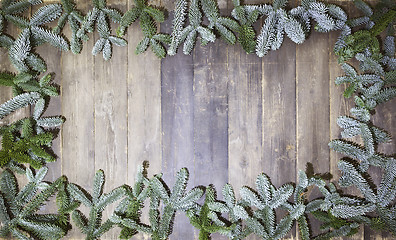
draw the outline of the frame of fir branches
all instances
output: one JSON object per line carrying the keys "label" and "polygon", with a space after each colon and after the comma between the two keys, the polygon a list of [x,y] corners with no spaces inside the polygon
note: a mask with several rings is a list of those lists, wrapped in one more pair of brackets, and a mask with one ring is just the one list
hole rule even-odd
{"label": "frame of fir branches", "polygon": [[[89,239],[98,239],[107,231],[116,226],[122,228],[120,238],[128,239],[140,232],[148,233],[153,239],[167,239],[172,231],[172,224],[176,211],[184,211],[192,225],[200,231],[199,239],[209,239],[212,233],[218,232],[232,239],[242,239],[253,233],[265,239],[279,239],[285,236],[296,221],[302,239],[329,239],[335,237],[354,235],[362,224],[378,230],[386,230],[396,235],[396,159],[392,156],[378,152],[377,145],[391,141],[390,133],[371,124],[371,115],[377,105],[388,101],[396,96],[395,24],[396,20],[396,4],[390,0],[381,0],[374,9],[360,0],[353,1],[365,16],[352,19],[338,6],[313,0],[303,0],[300,6],[286,10],[287,0],[274,0],[272,4],[254,5],[244,5],[238,0],[234,0],[233,17],[221,16],[215,0],[177,0],[175,5],[172,34],[158,33],[157,22],[163,22],[165,18],[164,12],[142,0],[136,0],[133,8],[123,14],[107,5],[105,0],[93,0],[93,9],[83,16],[72,0],[60,0],[61,4],[48,4],[41,7],[28,19],[20,15],[32,5],[41,4],[41,0],[2,0],[0,15],[0,47],[8,49],[10,61],[19,73],[0,72],[0,84],[11,87],[15,96],[0,106],[0,120],[22,107],[33,106],[32,116],[1,126],[2,148],[0,152],[0,165],[3,169],[0,175],[0,236],[5,237],[11,235],[20,239],[58,239],[64,237],[71,228],[70,215],[74,224]],[[279,49],[285,36],[298,44],[304,42],[312,27],[311,21],[315,22],[314,30],[324,32],[340,30],[341,34],[336,43],[334,50],[346,75],[336,79],[336,84],[348,84],[343,96],[354,97],[356,106],[350,110],[351,116],[341,116],[336,123],[343,129],[343,139],[334,140],[329,143],[330,148],[347,156],[341,160],[338,165],[342,173],[338,183],[342,187],[355,186],[363,196],[351,196],[341,193],[334,184],[325,182],[318,173],[299,171],[299,182],[275,188],[264,173],[257,177],[256,188],[242,187],[239,191],[242,199],[236,199],[232,185],[226,184],[222,190],[223,200],[218,200],[213,186],[197,186],[187,192],[188,171],[184,168],[179,171],[172,189],[163,181],[160,174],[148,178],[145,163],[140,167],[134,187],[124,185],[103,194],[104,173],[101,169],[95,174],[92,194],[70,182],[63,176],[51,183],[42,182],[48,170],[45,165],[56,160],[49,150],[54,136],[50,130],[62,126],[63,117],[42,117],[49,99],[59,94],[57,88],[51,84],[51,75],[40,76],[46,69],[45,61],[34,51],[35,47],[46,43],[64,50],[71,49],[73,53],[79,53],[90,32],[97,30],[100,37],[91,52],[95,55],[101,52],[107,61],[112,55],[112,46],[126,46],[126,42],[122,37],[131,23],[138,20],[144,36],[136,49],[137,54],[144,52],[150,47],[159,58],[174,54],[183,43],[183,53],[190,54],[199,36],[203,46],[219,37],[231,44],[239,43],[247,53],[255,53],[262,58],[268,51]],[[58,212],[50,214],[39,214],[39,208],[55,194]],[[322,222],[323,233],[312,237],[307,220],[308,214]],[[370,167],[379,167],[384,172],[380,184],[373,187],[367,172]],[[102,213],[105,207],[121,199],[110,218],[102,223]],[[149,199],[149,223],[142,223],[140,218],[145,199]],[[22,30],[15,39],[4,31],[8,22]],[[305,192],[316,186],[323,196],[312,200],[307,199]],[[15,176],[17,173],[26,175],[28,183],[20,189]],[[253,25],[261,16],[266,18],[257,36]],[[69,41],[60,33],[67,23],[70,27],[72,34]],[[360,62],[360,72],[346,62],[352,58]],[[111,35],[110,20],[119,24],[116,35]],[[279,220],[274,211],[280,207],[288,213]],[[91,211],[86,217],[78,208],[82,203]],[[358,136],[362,139],[363,145],[345,139]],[[53,30],[47,24],[57,19],[57,25]],[[384,43],[380,44],[378,36],[384,33]],[[363,29],[352,32],[352,28],[362,25]],[[203,205],[197,201],[205,195]],[[208,24],[203,24],[203,18],[208,19]]]}

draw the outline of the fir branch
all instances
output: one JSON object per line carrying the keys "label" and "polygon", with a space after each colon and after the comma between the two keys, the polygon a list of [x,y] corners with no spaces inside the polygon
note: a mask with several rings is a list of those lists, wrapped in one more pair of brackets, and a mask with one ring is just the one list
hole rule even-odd
{"label": "fir branch", "polygon": [[38,214],[36,213],[43,204],[53,195],[57,192],[60,185],[66,180],[63,176],[59,178],[51,184],[46,186],[42,191],[37,192],[37,189],[42,185],[42,181],[48,169],[40,169],[35,177],[29,168],[26,173],[28,177],[29,181],[28,185],[18,193],[18,188],[15,177],[10,171],[6,170],[1,173],[0,178],[0,191],[7,196],[5,199],[0,196],[0,213],[3,225],[0,230],[3,236],[7,236],[11,233],[15,237],[22,239],[28,239],[22,232],[26,232],[30,234],[30,236],[40,239],[59,239],[65,235],[67,230],[64,225],[58,222],[59,215],[55,214]]}
{"label": "fir branch", "polygon": [[106,194],[102,193],[103,189],[104,181],[104,174],[102,170],[96,172],[93,185],[93,190],[92,195],[86,192],[76,185],[71,183],[68,184],[67,189],[71,195],[72,199],[79,201],[83,204],[90,209],[89,217],[87,217],[77,209],[72,212],[72,219],[80,229],[83,234],[85,234],[87,239],[99,239],[103,234],[109,230],[114,227],[114,222],[107,220],[102,224],[102,213],[107,206],[116,201],[122,198],[126,193],[125,187],[122,186],[112,190],[110,193]]}
{"label": "fir branch", "polygon": [[32,93],[26,93],[19,95],[4,103],[0,106],[0,119],[4,118],[5,117],[11,113],[19,109],[36,103],[41,97],[40,93],[34,92],[30,92]]}

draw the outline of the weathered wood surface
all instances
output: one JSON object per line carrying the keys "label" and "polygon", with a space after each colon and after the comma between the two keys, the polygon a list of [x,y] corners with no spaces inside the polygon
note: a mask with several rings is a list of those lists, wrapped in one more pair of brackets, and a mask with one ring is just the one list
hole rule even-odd
{"label": "weathered wood surface", "polygon": [[[337,33],[324,34],[314,33],[303,45],[297,45],[286,39],[280,50],[270,53],[262,59],[253,54],[247,55],[239,45],[231,46],[220,40],[203,47],[198,44],[191,55],[184,55],[182,51],[161,61],[150,51],[138,56],[133,51],[143,35],[135,22],[127,32],[128,47],[114,47],[112,60],[105,62],[100,55],[93,57],[91,52],[96,36],[91,36],[80,55],[76,56],[71,53],[60,53],[56,49],[38,51],[47,60],[49,72],[55,72],[55,82],[61,86],[61,97],[52,101],[47,115],[64,115],[66,120],[55,146],[59,161],[50,165],[49,181],[62,174],[67,175],[70,182],[76,183],[90,191],[95,170],[104,169],[106,176],[105,192],[124,183],[133,184],[138,164],[149,160],[149,176],[163,171],[165,180],[172,188],[176,172],[183,167],[188,167],[190,175],[188,189],[194,186],[214,183],[220,199],[222,186],[228,182],[232,184],[238,196],[240,187],[245,185],[254,186],[257,175],[262,172],[266,173],[277,187],[297,179],[297,170],[304,170],[307,162],[312,163],[316,172],[329,172],[335,176],[339,175],[337,165],[340,156],[329,150],[327,144],[332,139],[340,137],[340,131],[336,123],[337,117],[348,113],[352,103],[342,97],[343,86],[334,86],[335,77],[343,74],[331,50]],[[392,117],[396,107],[393,101],[380,107],[373,123],[394,133],[396,129],[396,122]],[[198,232],[192,228],[184,214],[177,214],[171,239],[198,239]],[[392,239],[389,235],[374,234],[370,229],[364,229],[352,239]],[[109,4],[123,11],[131,7],[134,1],[120,1],[112,0]],[[220,8],[229,11],[232,7],[232,1],[219,1]],[[11,96],[9,91],[0,88],[0,96],[2,103]],[[171,10],[174,5],[174,1],[154,1]],[[170,33],[171,22],[169,18],[161,27],[161,31]],[[66,237],[70,239],[81,239],[82,235],[74,230]],[[105,235],[102,239],[116,239],[119,229]],[[384,152],[395,152],[395,143],[383,147]],[[1,67],[7,70],[6,55],[1,52]],[[87,1],[79,1],[79,9],[91,9]],[[292,239],[299,238],[295,228],[287,237]],[[135,239],[149,239],[148,235],[139,235]],[[212,239],[225,239],[216,234]],[[245,1],[252,4],[258,1]]]}

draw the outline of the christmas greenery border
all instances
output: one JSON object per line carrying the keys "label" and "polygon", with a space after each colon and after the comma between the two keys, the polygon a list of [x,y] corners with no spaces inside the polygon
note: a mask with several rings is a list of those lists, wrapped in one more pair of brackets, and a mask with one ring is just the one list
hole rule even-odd
{"label": "christmas greenery border", "polygon": [[[147,233],[154,239],[167,239],[172,232],[172,225],[176,211],[184,211],[192,225],[199,230],[199,239],[209,239],[212,233],[220,233],[232,239],[242,239],[253,233],[265,239],[279,239],[285,236],[296,222],[301,239],[327,239],[355,234],[362,225],[396,234],[396,156],[379,152],[377,145],[391,141],[391,135],[384,130],[373,125],[371,119],[377,105],[388,101],[396,96],[395,26],[396,22],[396,3],[391,0],[382,0],[373,8],[360,0],[353,1],[364,15],[358,18],[348,19],[347,14],[338,6],[313,0],[302,0],[301,5],[294,8],[286,7],[288,0],[274,0],[272,4],[254,5],[245,5],[236,0],[230,17],[221,16],[215,0],[177,0],[175,5],[172,34],[158,33],[157,24],[166,18],[163,10],[147,4],[146,0],[135,0],[134,6],[124,14],[115,9],[108,7],[105,0],[92,0],[93,8],[85,15],[77,9],[72,0],[61,0],[61,4],[48,4],[41,7],[28,19],[22,14],[33,5],[42,4],[41,0],[2,0],[0,11],[0,47],[8,50],[9,58],[17,73],[7,70],[0,72],[0,84],[12,88],[14,97],[0,106],[0,120],[21,108],[32,105],[32,116],[0,126],[1,144],[0,165],[3,169],[0,175],[0,237],[12,236],[21,239],[58,239],[64,237],[72,227],[70,217],[74,223],[88,239],[98,239],[107,231],[116,226],[122,228],[120,238],[127,240],[139,232]],[[330,148],[346,156],[339,161],[338,166],[342,174],[338,182],[339,187],[355,186],[359,191],[359,195],[345,195],[335,184],[326,182],[322,174],[314,174],[312,170],[300,171],[298,182],[275,188],[265,174],[258,175],[255,189],[246,186],[239,189],[241,199],[236,199],[232,185],[226,184],[222,189],[223,200],[218,200],[213,186],[198,186],[186,191],[189,172],[184,168],[179,171],[172,189],[168,187],[159,174],[148,179],[146,162],[139,169],[134,186],[122,185],[107,194],[103,193],[104,173],[101,169],[95,175],[91,194],[62,176],[53,182],[42,182],[48,170],[45,163],[57,161],[51,150],[54,130],[59,129],[64,121],[63,117],[43,117],[50,98],[58,95],[58,88],[52,84],[50,74],[42,75],[46,70],[46,62],[34,51],[37,46],[46,43],[65,51],[80,52],[90,32],[97,31],[99,36],[91,52],[95,55],[101,52],[106,61],[111,58],[113,45],[124,46],[128,43],[122,38],[128,27],[138,20],[144,36],[136,48],[137,55],[150,48],[160,58],[175,54],[183,44],[183,53],[190,54],[198,37],[202,46],[215,41],[218,37],[230,44],[239,43],[247,53],[255,53],[260,57],[281,47],[285,35],[298,44],[304,42],[314,24],[314,30],[322,32],[340,30],[341,34],[335,44],[334,50],[346,75],[336,79],[336,84],[346,84],[345,97],[354,97],[356,105],[350,110],[351,116],[339,116],[337,123],[342,129],[342,139],[334,140],[329,143]],[[57,213],[41,214],[38,209],[56,194]],[[313,237],[307,220],[309,216],[321,222],[321,234]],[[373,183],[367,169],[373,167],[380,168],[383,176],[378,186]],[[102,212],[108,205],[118,201],[118,205],[110,218],[102,223]],[[147,198],[149,202],[149,223],[141,222],[142,209]],[[16,39],[6,33],[7,24],[13,24],[21,30]],[[15,175],[26,174],[28,183],[20,190]],[[308,192],[314,187],[318,188],[322,196],[315,199],[308,199]],[[68,40],[61,32],[66,24],[71,28],[71,35]],[[261,18],[265,19],[257,35],[253,26]],[[111,34],[110,21],[119,24],[115,36]],[[89,216],[85,216],[78,208],[82,204],[89,208]],[[358,71],[348,62],[353,57],[360,63]],[[275,210],[281,208],[288,213],[281,218],[276,216]],[[56,20],[58,25],[52,29],[47,25]],[[204,196],[203,204],[197,203]],[[359,31],[351,31],[360,25]]]}

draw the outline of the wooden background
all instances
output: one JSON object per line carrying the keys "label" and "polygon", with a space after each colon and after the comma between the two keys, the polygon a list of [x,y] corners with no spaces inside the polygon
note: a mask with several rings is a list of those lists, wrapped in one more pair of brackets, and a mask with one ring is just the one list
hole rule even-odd
{"label": "wooden background", "polygon": [[[91,190],[94,172],[102,168],[106,175],[105,192],[126,183],[132,185],[138,165],[146,160],[150,163],[149,174],[164,172],[164,180],[172,186],[176,172],[183,167],[187,167],[190,174],[189,186],[214,184],[221,199],[221,188],[226,183],[231,183],[239,196],[238,189],[245,185],[253,186],[257,175],[262,172],[266,173],[277,187],[285,183],[296,181],[297,170],[305,169],[306,163],[312,163],[316,172],[329,172],[337,178],[339,174],[337,165],[340,155],[330,151],[327,144],[331,139],[340,138],[340,128],[335,124],[338,116],[347,114],[353,103],[341,97],[345,86],[335,86],[334,78],[343,74],[331,50],[339,33],[313,33],[305,43],[297,45],[286,39],[279,51],[271,52],[262,59],[253,54],[247,55],[239,45],[227,45],[222,39],[203,47],[198,44],[191,55],[183,55],[182,51],[161,61],[150,51],[138,56],[134,54],[134,49],[143,36],[135,22],[129,29],[126,38],[129,44],[125,48],[113,47],[113,58],[106,63],[101,56],[93,57],[91,52],[96,36],[92,36],[81,54],[76,56],[69,52],[60,52],[52,48],[39,48],[38,51],[48,64],[48,71],[55,73],[55,82],[61,86],[61,96],[52,100],[47,115],[63,115],[67,119],[54,145],[60,160],[51,164],[47,180],[53,180],[63,174],[71,181]],[[391,114],[396,111],[395,100],[379,107],[373,123],[395,134],[396,122]],[[177,214],[172,239],[197,239],[198,232],[193,229],[182,214]],[[388,234],[374,234],[369,228],[364,228],[353,239],[392,239]],[[133,5],[133,1],[108,0],[110,5],[124,12]],[[223,12],[229,13],[233,6],[231,0],[220,0],[219,5]],[[171,10],[174,1],[150,1]],[[8,70],[7,55],[1,51],[1,67]],[[171,23],[169,19],[160,27],[162,32],[170,33]],[[119,233],[117,229],[105,235],[102,239],[116,239]],[[394,142],[380,148],[388,153],[395,152]],[[1,102],[10,98],[9,90],[1,88]],[[67,239],[81,239],[82,235],[73,229]],[[91,8],[86,1],[79,1],[78,8],[87,10]],[[351,13],[352,9],[349,2],[338,2]],[[294,228],[288,238],[299,238]],[[136,239],[147,239],[149,236],[139,235]],[[225,239],[216,234],[213,239]],[[261,1],[245,1],[245,3],[256,3]],[[16,114],[26,114],[28,109]],[[70,37],[68,29],[65,34]]]}

